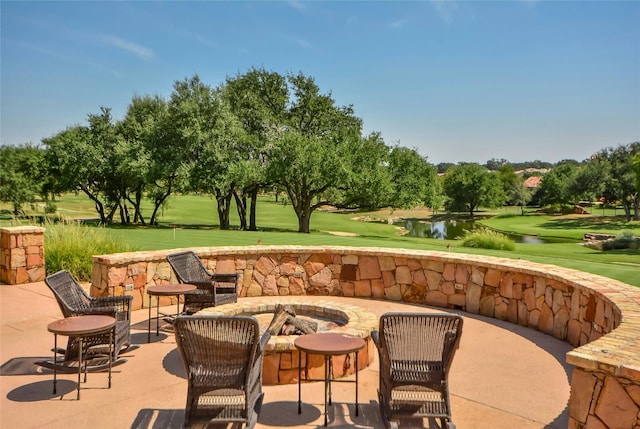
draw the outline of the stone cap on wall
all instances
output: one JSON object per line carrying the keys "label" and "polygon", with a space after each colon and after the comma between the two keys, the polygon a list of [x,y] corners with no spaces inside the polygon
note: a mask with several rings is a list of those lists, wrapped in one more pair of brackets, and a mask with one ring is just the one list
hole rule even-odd
{"label": "stone cap on wall", "polygon": [[17,226],[15,227],[0,227],[0,233],[16,234],[35,233],[44,233],[45,229],[46,228],[34,226]]}

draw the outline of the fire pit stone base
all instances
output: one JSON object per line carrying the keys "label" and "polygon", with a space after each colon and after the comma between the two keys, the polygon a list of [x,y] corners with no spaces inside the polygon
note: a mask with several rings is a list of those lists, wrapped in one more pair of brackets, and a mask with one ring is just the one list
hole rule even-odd
{"label": "fire pit stone base", "polygon": [[[236,303],[203,309],[197,314],[224,315],[253,315],[260,321],[262,330],[266,330],[271,319],[267,314],[273,314],[278,304],[289,306],[299,315],[326,321],[329,327],[327,332],[339,332],[365,339],[365,348],[358,353],[358,369],[363,369],[373,362],[376,350],[370,335],[371,331],[378,328],[378,316],[358,306],[331,301],[315,299],[311,302],[300,297],[289,299],[283,297],[261,298],[242,299]],[[298,383],[298,352],[293,342],[299,335],[272,336],[266,347],[263,366],[263,384],[270,385]],[[302,355],[302,377],[310,379],[324,378],[324,356]],[[339,378],[353,374],[355,370],[355,352],[345,356],[333,356],[332,361],[334,378]]]}

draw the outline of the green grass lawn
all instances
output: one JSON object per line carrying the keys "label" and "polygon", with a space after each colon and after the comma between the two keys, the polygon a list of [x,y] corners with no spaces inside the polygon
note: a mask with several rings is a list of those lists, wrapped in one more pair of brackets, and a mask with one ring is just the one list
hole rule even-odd
{"label": "green grass lawn", "polygon": [[[257,207],[257,223],[260,231],[218,230],[216,203],[207,196],[181,195],[173,197],[161,215],[158,227],[124,227],[117,224],[108,228],[111,233],[141,250],[149,250],[204,246],[289,245],[321,245],[401,248],[446,251],[488,255],[551,264],[606,276],[636,286],[640,286],[640,250],[597,251],[581,246],[576,242],[544,244],[517,243],[515,252],[463,248],[457,240],[440,240],[400,236],[396,226],[381,222],[360,222],[352,219],[367,213],[334,213],[317,211],[312,214],[310,235],[297,233],[297,219],[291,206],[275,202],[274,197],[262,197]],[[640,236],[640,222],[625,222],[622,216],[552,216],[532,214],[520,217],[518,208],[500,210],[498,216],[481,219],[483,224],[502,231],[579,240],[587,232],[595,232],[616,234],[623,230],[630,230]],[[58,213],[70,216],[74,213],[81,218],[96,217],[91,202],[83,195],[69,195],[57,201]],[[239,223],[234,206],[231,213],[231,226],[237,228]],[[143,207],[146,217],[151,213],[151,207]],[[354,234],[350,236],[335,235],[336,232]]]}
{"label": "green grass lawn", "polygon": [[537,235],[541,237],[556,238],[566,238],[582,240],[585,233],[596,232],[616,235],[625,230],[630,230],[636,235],[640,235],[640,222],[626,222],[624,216],[579,215],[557,216],[538,214],[527,214],[526,216],[514,215],[499,215],[486,219],[482,219],[481,223],[494,229],[526,235]]}

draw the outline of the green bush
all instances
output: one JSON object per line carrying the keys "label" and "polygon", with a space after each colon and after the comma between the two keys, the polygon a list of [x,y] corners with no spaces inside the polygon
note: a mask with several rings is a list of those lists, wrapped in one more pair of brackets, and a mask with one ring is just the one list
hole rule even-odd
{"label": "green bush", "polygon": [[82,281],[90,281],[93,269],[92,255],[116,253],[138,250],[133,245],[118,241],[103,228],[99,227],[86,226],[76,222],[65,222],[67,223],[48,224],[45,231],[46,267],[47,275],[63,269],[67,270],[78,279]]}
{"label": "green bush", "polygon": [[57,212],[57,206],[56,204],[49,201],[48,201],[45,206],[44,209],[44,213],[47,214],[52,214]]}
{"label": "green bush", "polygon": [[640,237],[634,237],[633,232],[628,230],[624,230],[613,239],[611,240],[607,240],[602,242],[602,249],[603,251],[619,249],[636,249],[640,248]]}
{"label": "green bush", "polygon": [[461,237],[463,247],[479,248],[488,249],[514,251],[515,249],[515,243],[505,235],[499,232],[486,228],[478,228],[467,232]]}

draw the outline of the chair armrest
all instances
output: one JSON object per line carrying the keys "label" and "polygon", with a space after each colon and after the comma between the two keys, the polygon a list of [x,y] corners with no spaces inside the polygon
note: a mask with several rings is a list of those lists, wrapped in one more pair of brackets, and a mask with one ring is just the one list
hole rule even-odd
{"label": "chair armrest", "polygon": [[375,330],[373,332],[372,330],[370,335],[376,346],[376,347],[380,348],[379,331]]}
{"label": "chair armrest", "polygon": [[[235,273],[221,273],[219,274],[211,274],[211,280],[213,284],[214,290],[217,286],[216,283],[233,283],[233,288],[235,293],[237,293],[238,284],[238,280],[239,276]],[[231,286],[226,286],[220,286],[226,288],[231,288]]]}
{"label": "chair armrest", "polygon": [[99,306],[101,307],[95,306],[97,307],[92,307],[85,310],[76,314],[81,315],[108,315],[116,318],[119,311],[117,307],[106,307]]}
{"label": "chair armrest", "polygon": [[120,296],[114,296],[104,297],[92,298],[91,305],[93,307],[102,307],[113,306],[121,308],[126,309],[130,307],[133,297],[128,295],[122,295]]}
{"label": "chair armrest", "polygon": [[125,320],[130,320],[131,304],[134,297],[127,295],[122,295],[120,296],[116,296],[92,298],[89,309],[93,314],[100,314],[99,311],[114,311],[118,315],[126,315]]}
{"label": "chair armrest", "polygon": [[260,345],[260,353],[262,353],[266,347],[267,344],[271,337],[271,335],[269,331],[265,331],[260,340],[259,347]]}
{"label": "chair armrest", "polygon": [[237,281],[238,277],[238,273],[217,273],[215,274],[211,274],[211,279],[215,281],[228,282],[233,282]]}

